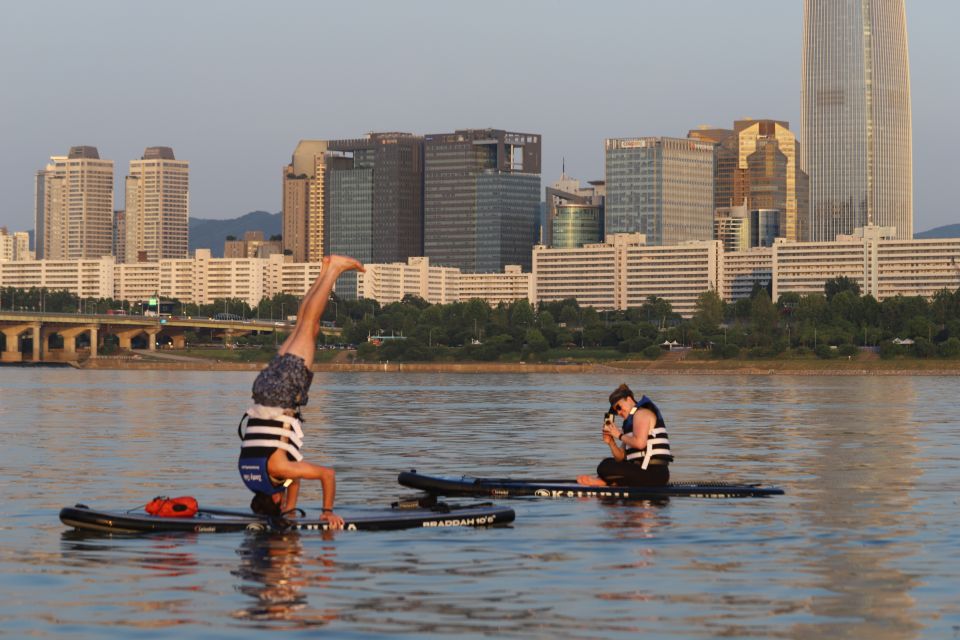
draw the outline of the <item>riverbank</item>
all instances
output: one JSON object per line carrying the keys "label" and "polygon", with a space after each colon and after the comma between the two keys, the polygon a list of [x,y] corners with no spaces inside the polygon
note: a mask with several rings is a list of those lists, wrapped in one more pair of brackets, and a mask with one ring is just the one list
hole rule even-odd
{"label": "riverbank", "polygon": [[[870,375],[885,376],[920,375],[929,376],[960,375],[960,360],[911,360],[901,359],[887,360],[873,359],[835,360],[803,359],[787,360],[678,360],[667,359],[654,361],[634,360],[581,363],[534,363],[446,362],[412,363],[384,362],[376,363],[328,362],[314,363],[314,372],[405,372],[428,373],[607,373],[628,372],[633,374],[698,375],[822,375],[845,376]],[[189,358],[165,359],[146,357],[102,358],[87,360],[79,366],[83,369],[227,371],[258,371],[264,366],[264,362],[243,362],[203,358]]]}

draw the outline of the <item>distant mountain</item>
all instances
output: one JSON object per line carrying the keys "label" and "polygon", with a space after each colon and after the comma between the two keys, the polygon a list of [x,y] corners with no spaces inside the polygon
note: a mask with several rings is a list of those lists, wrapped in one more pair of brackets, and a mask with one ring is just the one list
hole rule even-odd
{"label": "distant mountain", "polygon": [[914,236],[917,239],[956,238],[960,238],[960,224],[953,224],[937,227],[926,231],[915,233]]}
{"label": "distant mountain", "polygon": [[189,223],[189,249],[192,253],[197,248],[210,248],[213,257],[222,257],[226,238],[230,234],[238,239],[243,239],[244,232],[251,231],[263,231],[265,239],[282,234],[282,218],[281,213],[271,213],[263,211],[254,211],[237,218],[220,220],[212,219],[190,218]]}

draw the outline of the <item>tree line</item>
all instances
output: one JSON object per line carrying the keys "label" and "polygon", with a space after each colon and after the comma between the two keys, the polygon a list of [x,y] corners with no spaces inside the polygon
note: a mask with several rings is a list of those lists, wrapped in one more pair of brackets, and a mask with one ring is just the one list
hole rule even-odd
{"label": "tree line", "polygon": [[[827,281],[822,294],[804,295],[785,293],[774,303],[767,288],[756,286],[749,297],[728,304],[714,291],[706,291],[698,297],[693,317],[684,320],[663,298],[651,297],[639,307],[618,311],[603,311],[581,306],[573,299],[531,305],[526,299],[492,306],[481,300],[433,305],[413,295],[383,306],[373,300],[346,300],[333,296],[323,319],[343,328],[342,337],[330,336],[328,341],[358,344],[357,358],[368,361],[501,360],[546,361],[627,357],[657,358],[664,352],[663,344],[674,342],[703,358],[835,357],[856,355],[864,347],[878,351],[881,357],[909,356],[923,358],[960,356],[960,291],[939,290],[932,298],[898,296],[879,301],[869,295],[862,295],[856,282],[843,276]],[[83,299],[64,291],[1,288],[0,308],[68,313],[105,313],[110,309],[138,313],[140,305],[108,299]],[[222,312],[244,319],[283,319],[295,313],[300,300],[291,294],[278,294],[252,307],[240,299],[219,299],[206,306],[172,301],[175,315],[211,318]],[[269,338],[255,336],[244,339],[252,344]]]}

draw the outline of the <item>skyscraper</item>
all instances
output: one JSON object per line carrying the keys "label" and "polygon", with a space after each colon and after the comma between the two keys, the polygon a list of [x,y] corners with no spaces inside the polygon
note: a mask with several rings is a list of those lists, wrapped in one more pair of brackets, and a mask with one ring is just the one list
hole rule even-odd
{"label": "skyscraper", "polygon": [[423,255],[423,210],[422,195],[423,173],[423,138],[407,133],[372,133],[360,139],[330,141],[329,150],[342,156],[346,161],[331,169],[329,188],[329,240],[331,252],[351,255],[363,261],[376,263],[405,262],[407,257]]}
{"label": "skyscraper", "polygon": [[434,264],[458,268],[465,272],[501,272],[507,264],[521,265],[526,271],[531,268],[535,231],[540,209],[541,136],[537,134],[516,133],[492,129],[473,129],[425,136],[424,149],[424,252]]}
{"label": "skyscraper", "polygon": [[38,259],[74,260],[112,255],[113,201],[113,161],[101,160],[96,147],[90,146],[71,147],[68,156],[53,156],[45,169],[38,171],[36,178],[35,222],[36,236],[35,246]]}
{"label": "skyscraper", "polygon": [[148,147],[140,160],[130,160],[129,173],[125,181],[126,192],[124,257],[126,262],[137,262],[141,256],[150,262],[166,259],[181,259],[189,257],[189,162],[175,159],[173,150],[169,147]]}
{"label": "skyscraper", "polygon": [[745,119],[735,121],[733,130],[704,128],[689,131],[687,137],[716,143],[714,203],[715,209],[745,206],[749,209],[775,209],[781,211],[778,225],[782,236],[794,242],[803,238],[802,225],[808,218],[808,177],[800,168],[799,145],[787,122],[767,119]]}
{"label": "skyscraper", "polygon": [[711,240],[713,236],[714,182],[714,143],[683,138],[645,137],[638,138],[606,139],[605,145],[606,196],[605,207],[605,233],[643,233],[651,245],[671,245],[690,240]]}
{"label": "skyscraper", "polygon": [[805,0],[802,99],[802,160],[810,181],[810,211],[809,240],[833,240],[837,234],[848,234],[865,225],[895,226],[898,238],[912,238],[913,226],[912,195],[912,135],[909,66],[904,0]]}
{"label": "skyscraper", "polygon": [[[330,252],[350,255],[364,262],[383,264],[406,261],[408,257],[423,256],[423,138],[407,133],[370,133],[365,138],[329,141],[328,157],[337,159],[328,172],[327,234]],[[353,298],[356,292],[354,273],[343,274],[336,285],[338,294]]]}

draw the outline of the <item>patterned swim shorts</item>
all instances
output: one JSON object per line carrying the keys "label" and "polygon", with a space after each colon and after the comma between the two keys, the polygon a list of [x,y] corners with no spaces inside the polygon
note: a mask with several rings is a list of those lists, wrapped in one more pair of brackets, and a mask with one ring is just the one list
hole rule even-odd
{"label": "patterned swim shorts", "polygon": [[308,404],[308,391],[312,382],[313,374],[306,366],[303,358],[292,354],[276,355],[264,370],[262,370],[253,383],[252,394],[254,402],[261,405],[293,409]]}

